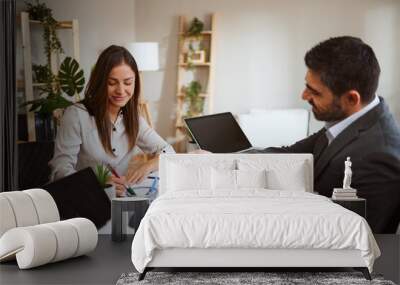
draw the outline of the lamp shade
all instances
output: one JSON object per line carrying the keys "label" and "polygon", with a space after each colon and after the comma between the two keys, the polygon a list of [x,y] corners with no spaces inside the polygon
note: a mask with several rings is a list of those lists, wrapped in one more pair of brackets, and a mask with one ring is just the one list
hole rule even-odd
{"label": "lamp shade", "polygon": [[137,63],[139,71],[155,71],[159,69],[158,46],[158,42],[136,42],[134,43],[129,43],[125,45],[125,46],[133,56]]}

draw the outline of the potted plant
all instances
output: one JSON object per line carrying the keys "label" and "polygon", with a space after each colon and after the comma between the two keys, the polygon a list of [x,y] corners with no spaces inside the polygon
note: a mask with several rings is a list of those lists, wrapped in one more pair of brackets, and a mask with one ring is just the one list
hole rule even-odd
{"label": "potted plant", "polygon": [[97,165],[94,172],[100,185],[104,190],[109,198],[111,199],[115,197],[115,187],[111,184],[109,183],[109,179],[111,176],[111,174],[109,170],[105,165],[101,164],[100,164],[98,165]]}
{"label": "potted plant", "polygon": [[202,45],[202,32],[204,28],[204,23],[196,17],[190,22],[189,27],[184,35],[189,39],[188,49],[186,54],[186,58],[187,68],[191,69],[195,63],[203,63],[205,60],[205,52]]}
{"label": "potted plant", "polygon": [[[60,116],[60,111],[71,105],[76,101],[80,100],[79,94],[83,89],[85,82],[84,73],[76,60],[70,57],[65,57],[58,71],[55,75],[51,69],[51,54],[55,52],[64,53],[56,32],[57,22],[52,15],[52,10],[42,3],[37,0],[35,4],[27,3],[27,11],[30,15],[30,19],[40,21],[43,25],[44,31],[43,35],[44,45],[44,51],[47,61],[46,65],[33,65],[32,69],[34,82],[38,84],[39,98],[37,99],[25,102],[21,106],[31,105],[29,111],[35,112],[37,131],[37,140],[53,140],[55,136],[57,121],[53,114]],[[71,100],[66,99],[65,95],[71,97]]]}
{"label": "potted plant", "polygon": [[201,21],[196,17],[190,22],[190,23],[189,27],[186,33],[186,36],[191,37],[196,37],[200,36],[202,31],[203,31],[204,27],[204,23]]}
{"label": "potted plant", "polygon": [[82,68],[80,69],[79,64],[76,60],[67,56],[61,64],[60,69],[57,75],[54,75],[48,65],[33,65],[33,78],[35,82],[44,84],[38,87],[41,97],[38,99],[26,102],[22,105],[31,105],[30,111],[36,112],[43,116],[54,113],[52,112],[59,108],[63,109],[73,104],[73,102],[64,98],[62,95],[63,94],[73,97],[75,96],[75,100],[80,100],[79,94],[83,89],[85,81]]}
{"label": "potted plant", "polygon": [[[45,81],[38,81],[38,83],[44,84],[39,87],[38,86],[40,98],[23,103],[21,106],[31,105],[29,110],[36,113],[36,125],[41,126],[41,131],[44,131],[44,135],[38,135],[38,139],[52,140],[55,136],[55,130],[48,130],[49,124],[53,124],[53,120],[60,117],[52,117],[57,114],[57,110],[64,109],[73,104],[74,100],[68,100],[62,95],[64,94],[71,97],[76,97],[79,102],[79,94],[83,89],[85,81],[83,74],[83,70],[79,68],[78,62],[70,57],[66,57],[62,63],[59,71],[57,75],[52,74],[48,66],[43,66],[37,65],[33,67],[34,79],[38,80],[42,79]],[[47,76],[44,78],[40,78],[43,74]],[[54,126],[56,126],[58,121],[56,120]]]}
{"label": "potted plant", "polygon": [[190,117],[201,115],[203,111],[204,107],[204,97],[201,97],[200,95],[202,87],[200,83],[194,80],[189,83],[189,85],[184,88],[186,97],[185,96],[185,100],[188,104],[187,116]]}

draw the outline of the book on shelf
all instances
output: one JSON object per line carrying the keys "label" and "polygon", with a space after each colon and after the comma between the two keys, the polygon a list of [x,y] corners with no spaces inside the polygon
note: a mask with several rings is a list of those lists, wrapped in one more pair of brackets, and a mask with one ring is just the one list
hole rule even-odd
{"label": "book on shelf", "polygon": [[355,193],[334,193],[332,194],[338,197],[355,197],[358,195]]}
{"label": "book on shelf", "polygon": [[341,200],[347,200],[358,199],[358,196],[357,195],[349,196],[345,196],[333,194],[332,197],[332,199]]}
{"label": "book on shelf", "polygon": [[357,193],[357,190],[353,188],[346,189],[342,188],[334,188],[334,191],[332,192],[337,193]]}

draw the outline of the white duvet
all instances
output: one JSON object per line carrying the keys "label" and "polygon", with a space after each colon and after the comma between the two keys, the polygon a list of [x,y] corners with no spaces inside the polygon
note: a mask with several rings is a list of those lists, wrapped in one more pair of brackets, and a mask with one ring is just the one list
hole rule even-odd
{"label": "white duvet", "polygon": [[259,189],[249,189],[247,190],[219,192],[218,198],[212,193],[189,191],[167,193],[156,199],[151,205],[142,221],[134,238],[132,246],[132,261],[136,269],[141,273],[152,258],[155,249],[176,248],[227,248],[322,249],[359,249],[367,267],[372,271],[374,260],[380,255],[380,251],[365,219],[322,196],[304,192],[263,190]]}

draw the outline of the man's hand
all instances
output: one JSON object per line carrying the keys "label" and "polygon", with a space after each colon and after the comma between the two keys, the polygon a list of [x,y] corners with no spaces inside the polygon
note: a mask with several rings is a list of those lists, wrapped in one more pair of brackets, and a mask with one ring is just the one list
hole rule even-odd
{"label": "man's hand", "polygon": [[198,149],[196,150],[190,151],[189,154],[210,154],[213,153],[202,149]]}

